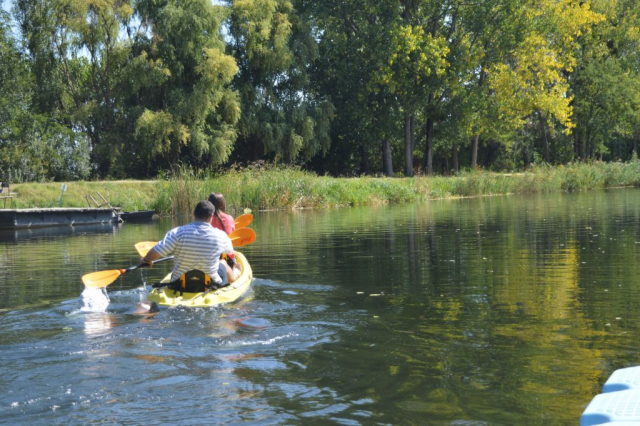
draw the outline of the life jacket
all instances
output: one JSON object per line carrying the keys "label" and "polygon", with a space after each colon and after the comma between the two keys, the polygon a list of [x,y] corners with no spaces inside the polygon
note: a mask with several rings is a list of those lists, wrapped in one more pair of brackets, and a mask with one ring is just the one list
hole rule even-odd
{"label": "life jacket", "polygon": [[198,270],[191,270],[180,276],[178,279],[168,283],[168,288],[174,290],[174,294],[179,291],[181,296],[184,292],[191,293],[199,293],[217,287],[217,285],[211,278],[211,277],[202,271]]}
{"label": "life jacket", "polygon": [[[175,280],[164,284],[163,282],[152,284],[152,288],[158,288],[167,287],[170,289],[174,290],[174,295],[179,291],[181,297],[184,292],[191,293],[201,293],[209,290],[213,290],[230,285],[229,282],[221,285],[214,282],[209,275],[199,270],[190,270]],[[223,254],[222,259],[226,261],[232,269],[238,263],[235,259],[235,255],[228,256]]]}

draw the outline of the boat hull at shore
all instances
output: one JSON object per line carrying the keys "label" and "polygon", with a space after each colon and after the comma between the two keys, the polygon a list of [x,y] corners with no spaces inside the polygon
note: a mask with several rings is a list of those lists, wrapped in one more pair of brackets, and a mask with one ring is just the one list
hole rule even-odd
{"label": "boat hull at shore", "polygon": [[157,213],[155,210],[146,210],[142,211],[138,211],[124,212],[119,213],[119,216],[124,222],[130,222],[151,221]]}
{"label": "boat hull at shore", "polygon": [[120,221],[117,214],[118,208],[29,208],[27,209],[0,209],[0,229],[44,228],[45,227],[87,225],[114,223]]}

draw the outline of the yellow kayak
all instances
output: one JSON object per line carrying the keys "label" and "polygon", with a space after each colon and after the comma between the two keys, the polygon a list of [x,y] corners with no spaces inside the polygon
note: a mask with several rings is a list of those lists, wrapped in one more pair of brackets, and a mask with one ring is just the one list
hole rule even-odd
{"label": "yellow kayak", "polygon": [[[184,292],[181,296],[180,293],[165,287],[152,290],[148,297],[149,302],[154,302],[161,306],[209,307],[231,302],[235,301],[243,295],[249,288],[253,277],[252,270],[248,262],[242,253],[235,251],[236,260],[240,264],[242,272],[239,278],[229,285],[210,292],[201,297],[202,293],[190,293]],[[162,280],[163,283],[170,281],[171,273]]]}

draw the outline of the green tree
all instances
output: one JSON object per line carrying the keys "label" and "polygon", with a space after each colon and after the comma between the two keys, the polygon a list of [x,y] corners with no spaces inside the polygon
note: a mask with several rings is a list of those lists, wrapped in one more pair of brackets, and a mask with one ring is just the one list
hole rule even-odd
{"label": "green tree", "polygon": [[[404,6],[403,20],[389,30],[389,48],[387,52],[388,58],[384,67],[380,70],[378,82],[382,90],[387,90],[397,96],[400,106],[404,113],[405,147],[405,176],[413,176],[413,153],[415,145],[415,116],[416,110],[426,103],[428,107],[432,106],[436,91],[440,89],[437,84],[449,65],[446,59],[449,50],[446,39],[436,32],[433,26],[429,32],[421,25],[412,25],[411,20],[411,2],[407,1]],[[428,124],[427,138],[430,137],[432,122]],[[429,174],[432,170],[431,160],[427,160]],[[430,109],[427,114],[430,115],[434,112]],[[431,156],[431,145],[428,150]],[[427,120],[434,119],[429,116]]]}
{"label": "green tree", "polygon": [[45,180],[50,179],[62,180],[87,178],[89,174],[89,152],[86,138],[61,124],[49,116],[39,113],[38,105],[33,104],[39,100],[34,94],[38,93],[28,59],[18,49],[15,41],[11,35],[9,15],[0,11],[0,61],[3,65],[0,69],[0,169],[1,177],[19,181]]}
{"label": "green tree", "polygon": [[231,40],[229,48],[238,63],[239,71],[234,83],[240,94],[242,115],[238,125],[238,142],[237,155],[239,159],[254,160],[263,158],[293,162],[299,158],[306,161],[319,153],[326,153],[330,145],[329,129],[334,110],[332,104],[313,90],[309,80],[310,70],[318,54],[317,44],[310,27],[289,0],[236,0],[229,2],[230,9],[229,32]]}
{"label": "green tree", "polygon": [[209,167],[222,164],[228,160],[236,138],[236,124],[240,115],[239,95],[231,88],[231,83],[238,70],[234,58],[224,53],[225,46],[221,33],[221,23],[225,15],[224,7],[212,5],[208,0],[189,0],[185,1],[167,0],[139,0],[136,9],[142,28],[134,33],[132,39],[132,58],[124,72],[128,107],[136,118],[134,125],[134,139],[127,152],[140,159],[140,167],[146,169],[147,173],[160,168],[169,168],[171,164],[181,160],[196,166]]}
{"label": "green tree", "polygon": [[238,99],[230,84],[237,71],[233,58],[224,53],[225,46],[221,33],[221,22],[225,14],[224,9],[205,0],[174,1],[130,0],[83,1],[77,0],[41,0],[34,2],[18,0],[16,14],[33,63],[36,82],[52,89],[49,93],[38,92],[37,106],[42,113],[59,117],[69,129],[82,129],[91,142],[91,155],[97,176],[125,177],[129,176],[142,177],[152,175],[178,161],[186,161],[198,167],[221,164],[227,161],[236,138],[235,125],[240,114]]}
{"label": "green tree", "polygon": [[386,33],[380,30],[391,22],[388,3],[363,0],[312,2],[305,11],[318,35],[320,54],[313,72],[314,84],[318,91],[330,98],[336,110],[331,129],[332,144],[327,159],[314,162],[315,168],[323,172],[328,171],[334,174],[370,173],[373,167],[380,169],[388,176],[394,175],[392,145],[397,137],[395,128],[397,111],[395,99],[385,91],[372,90],[375,77],[383,65],[381,53],[386,42]]}
{"label": "green tree", "polygon": [[578,4],[568,0],[546,0],[535,6],[528,5],[525,13],[527,26],[521,42],[509,51],[505,61],[493,65],[489,72],[489,85],[494,93],[494,97],[502,124],[514,130],[522,129],[532,116],[537,115],[543,139],[543,155],[546,162],[550,162],[550,157],[546,126],[555,122],[562,126],[564,134],[569,134],[575,125],[571,119],[573,112],[571,98],[568,94],[569,85],[568,76],[574,69],[576,62],[575,55],[578,37],[589,31],[592,25],[602,20],[603,16],[593,12],[587,2]]}
{"label": "green tree", "polygon": [[593,31],[581,38],[576,70],[573,74],[570,82],[577,127],[574,133],[574,147],[576,156],[583,158],[598,156],[614,159],[629,157],[633,151],[637,152],[637,142],[640,135],[640,54],[638,48],[640,44],[640,8],[636,2],[603,0],[594,3],[594,10],[607,18],[596,25]]}
{"label": "green tree", "polygon": [[37,112],[46,115],[69,129],[82,129],[91,142],[91,161],[98,176],[119,175],[112,169],[119,164],[123,133],[118,118],[127,114],[119,102],[120,98],[118,77],[120,71],[128,62],[128,46],[119,39],[121,26],[126,26],[130,21],[133,11],[128,1],[116,0],[94,1],[64,0],[40,0],[36,1],[16,0],[15,11],[25,44],[31,58],[33,73],[37,89],[34,98],[34,107]]}

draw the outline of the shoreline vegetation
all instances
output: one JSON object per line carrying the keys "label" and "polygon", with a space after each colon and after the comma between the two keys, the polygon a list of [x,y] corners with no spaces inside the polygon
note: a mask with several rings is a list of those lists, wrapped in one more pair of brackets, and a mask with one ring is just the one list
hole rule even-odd
{"label": "shoreline vegetation", "polygon": [[[640,186],[640,160],[634,159],[628,162],[603,163],[575,163],[559,166],[535,166],[518,173],[498,173],[480,170],[463,172],[453,176],[421,176],[409,178],[366,177],[352,178],[337,178],[322,176],[295,168],[270,166],[242,169],[213,174],[181,168],[165,179],[144,181],[136,180],[110,181],[78,181],[65,183],[68,188],[63,197],[62,207],[89,207],[85,196],[101,194],[115,207],[120,207],[122,211],[155,210],[164,216],[189,213],[197,200],[206,199],[211,191],[224,193],[227,204],[227,210],[235,214],[248,208],[254,211],[348,206],[416,202],[439,199],[479,196],[582,190]],[[14,208],[38,208],[58,207],[60,199],[62,182],[49,183],[25,183],[12,185],[11,190],[20,194],[14,200]]]}
{"label": "shoreline vegetation", "polygon": [[[640,1],[462,1],[432,2],[257,0],[99,0],[4,0],[0,15],[0,177],[15,182],[45,182],[154,179],[179,164],[214,173],[230,165],[263,162],[300,167],[324,176],[371,176],[458,175],[460,170],[522,171],[534,164],[631,160],[640,142]],[[338,205],[373,201],[362,186],[391,186],[395,191],[379,201],[421,199],[475,191],[454,179],[444,182],[420,179],[403,183],[371,180],[326,181],[319,177],[312,185],[339,192],[351,184],[366,194],[329,201]],[[286,188],[284,205],[276,193],[248,201],[262,209],[319,205],[323,196],[313,188]],[[461,176],[475,185],[489,178],[463,172]]]}

